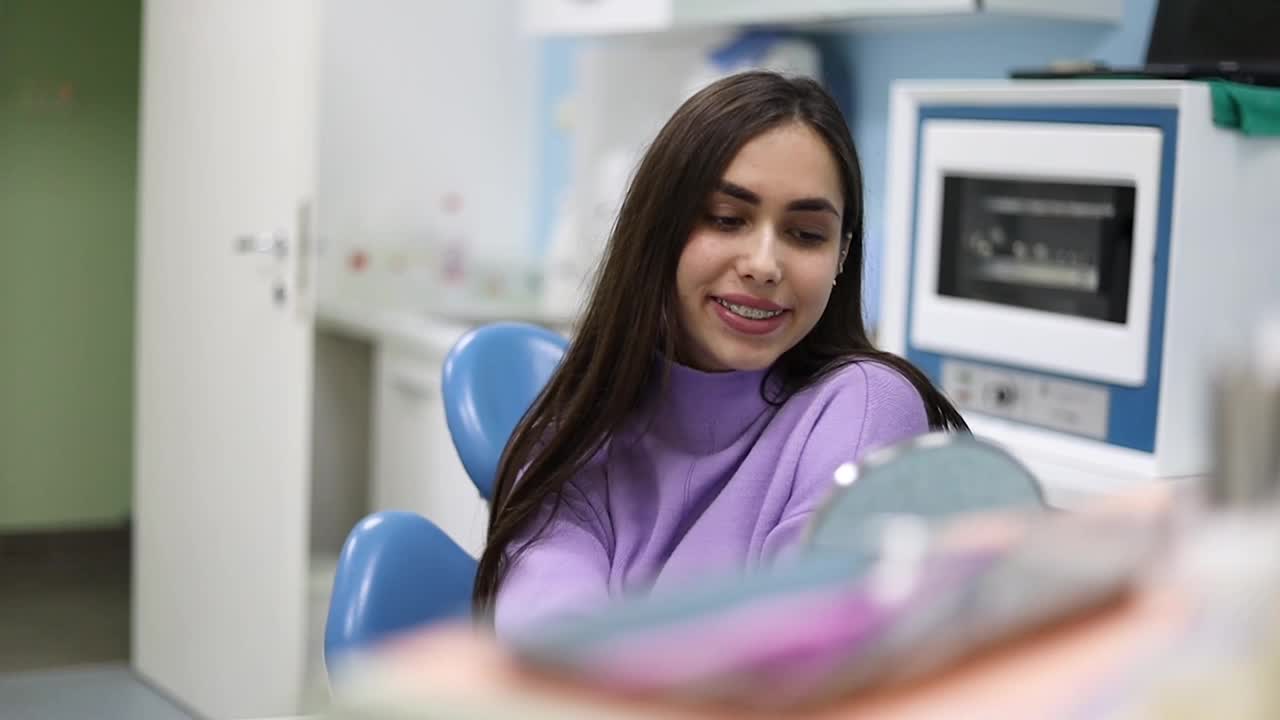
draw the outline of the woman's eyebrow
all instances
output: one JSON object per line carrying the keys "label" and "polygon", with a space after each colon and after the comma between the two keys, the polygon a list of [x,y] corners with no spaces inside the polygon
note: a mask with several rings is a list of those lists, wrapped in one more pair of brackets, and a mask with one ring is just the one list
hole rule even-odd
{"label": "woman's eyebrow", "polygon": [[791,211],[823,211],[832,213],[839,219],[840,213],[829,200],[819,197],[799,199],[791,202],[787,205],[787,209]]}
{"label": "woman's eyebrow", "polygon": [[[839,218],[841,214],[829,200],[819,197],[797,199],[787,204],[787,211],[810,211],[829,212]],[[751,190],[731,182],[722,180],[716,187],[716,191],[730,196],[752,205],[758,205],[762,202],[760,196]]]}
{"label": "woman's eyebrow", "polygon": [[760,205],[760,196],[745,188],[734,183],[722,180],[716,187],[717,191],[725,194],[753,205]]}

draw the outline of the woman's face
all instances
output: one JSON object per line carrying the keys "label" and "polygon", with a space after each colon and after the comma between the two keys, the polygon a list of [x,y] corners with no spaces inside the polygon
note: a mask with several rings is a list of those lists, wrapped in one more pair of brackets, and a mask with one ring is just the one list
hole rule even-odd
{"label": "woman's face", "polygon": [[706,371],[765,369],[806,336],[823,314],[843,259],[840,233],[844,209],[842,189],[837,163],[822,138],[806,124],[794,123],[770,130],[744,145],[727,169],[718,186],[707,199],[704,210],[680,256],[676,278],[679,312],[679,354],[681,362]]}

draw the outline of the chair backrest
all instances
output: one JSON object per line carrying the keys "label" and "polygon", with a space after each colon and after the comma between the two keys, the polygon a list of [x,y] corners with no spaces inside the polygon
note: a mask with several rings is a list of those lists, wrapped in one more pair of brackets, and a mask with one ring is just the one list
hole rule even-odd
{"label": "chair backrest", "polygon": [[513,430],[553,374],[567,348],[567,339],[550,330],[526,323],[498,323],[477,328],[463,336],[450,351],[444,363],[442,387],[447,423],[453,443],[471,480],[485,500],[491,499],[499,460]]}
{"label": "chair backrest", "polygon": [[324,656],[330,671],[343,656],[407,629],[450,618],[462,618],[468,616],[477,565],[475,560],[429,520],[413,513],[398,511],[384,511],[368,516],[355,526],[347,538],[338,561],[325,629]]}

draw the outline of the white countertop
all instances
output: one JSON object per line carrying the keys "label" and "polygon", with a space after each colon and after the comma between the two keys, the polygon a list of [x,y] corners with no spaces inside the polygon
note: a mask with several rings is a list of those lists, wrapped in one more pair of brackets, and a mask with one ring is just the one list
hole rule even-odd
{"label": "white countertop", "polygon": [[507,321],[527,322],[545,326],[567,334],[574,323],[571,317],[543,313],[534,308],[486,306],[482,304],[435,313],[362,306],[334,301],[322,301],[317,308],[316,323],[319,328],[377,343],[388,342],[426,348],[447,348],[467,329],[486,324]]}

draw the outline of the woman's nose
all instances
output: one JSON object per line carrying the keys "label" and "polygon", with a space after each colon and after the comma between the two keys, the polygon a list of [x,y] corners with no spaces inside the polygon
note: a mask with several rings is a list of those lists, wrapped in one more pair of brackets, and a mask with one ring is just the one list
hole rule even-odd
{"label": "woman's nose", "polygon": [[776,231],[770,226],[764,225],[748,237],[738,264],[739,275],[763,284],[777,284],[782,278],[782,269],[778,252],[778,240]]}

